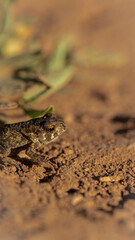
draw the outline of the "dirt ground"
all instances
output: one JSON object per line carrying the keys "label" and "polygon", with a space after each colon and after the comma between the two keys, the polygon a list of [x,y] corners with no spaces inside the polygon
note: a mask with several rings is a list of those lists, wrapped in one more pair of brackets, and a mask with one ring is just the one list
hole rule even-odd
{"label": "dirt ground", "polygon": [[119,68],[115,67],[91,68],[89,75],[83,74],[77,76],[64,88],[68,91],[60,91],[43,102],[43,106],[54,105],[56,113],[62,116],[67,126],[67,131],[55,142],[40,149],[41,154],[45,154],[46,161],[49,160],[56,164],[56,174],[52,174],[44,168],[28,162],[21,164],[21,169],[17,170],[15,166],[5,168],[0,170],[0,235],[2,240],[22,239],[29,240],[45,240],[74,239],[78,240],[119,239],[125,240],[130,239],[135,239],[135,138],[135,73],[134,69],[135,49],[135,33],[134,29],[135,19],[135,2],[123,0],[106,1],[92,0],[84,1],[78,0],[70,1],[54,0],[50,1],[36,0],[25,1],[21,0],[16,3],[16,7],[18,16],[32,16],[36,14],[41,20],[40,31],[47,50],[49,51],[60,35],[75,33],[78,46],[94,45],[107,50],[119,52],[126,58],[126,63]]}

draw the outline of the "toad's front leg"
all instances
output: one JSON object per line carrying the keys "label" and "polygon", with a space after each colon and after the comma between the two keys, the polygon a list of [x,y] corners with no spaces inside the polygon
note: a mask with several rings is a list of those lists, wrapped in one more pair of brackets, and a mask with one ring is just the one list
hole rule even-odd
{"label": "toad's front leg", "polygon": [[36,151],[36,149],[42,144],[39,142],[34,142],[30,144],[29,143],[27,150],[26,149],[26,154],[30,157],[31,161],[32,161],[38,164],[39,165],[44,167],[47,168],[51,169],[54,173],[56,172],[55,169],[56,165],[52,163],[47,161],[46,163],[45,158],[46,157],[39,155]]}

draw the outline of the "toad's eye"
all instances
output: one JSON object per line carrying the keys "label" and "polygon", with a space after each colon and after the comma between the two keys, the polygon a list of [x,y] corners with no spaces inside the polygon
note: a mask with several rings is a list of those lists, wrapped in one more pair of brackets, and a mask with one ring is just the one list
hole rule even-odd
{"label": "toad's eye", "polygon": [[53,132],[55,129],[55,127],[53,126],[47,126],[46,130],[49,132]]}

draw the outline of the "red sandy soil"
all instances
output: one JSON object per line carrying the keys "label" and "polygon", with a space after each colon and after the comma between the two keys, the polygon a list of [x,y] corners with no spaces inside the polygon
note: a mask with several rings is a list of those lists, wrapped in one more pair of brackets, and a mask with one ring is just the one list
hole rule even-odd
{"label": "red sandy soil", "polygon": [[25,1],[21,0],[16,3],[16,7],[18,16],[40,16],[40,31],[45,47],[49,51],[60,35],[75,33],[77,40],[77,47],[82,46],[93,45],[107,50],[121,53],[126,59],[126,64],[118,68],[114,67],[92,68],[88,75],[81,71],[66,87],[67,93],[60,91],[43,102],[43,106],[54,105],[56,113],[62,116],[67,126],[67,131],[56,141],[47,146],[41,148],[39,152],[45,155],[45,159],[51,161],[56,164],[54,175],[42,167],[31,164],[27,161],[20,163],[21,169],[17,170],[15,166],[5,167],[0,170],[0,240],[14,240],[18,239],[33,240],[57,240],[61,239],[90,240],[106,239],[113,240],[120,239],[124,240],[135,239],[135,167],[135,86],[134,82],[135,76],[134,66],[135,52],[135,33],[134,29],[135,21],[135,1],[118,0],[110,1],[105,0],[87,1],[76,0],[72,1],[52,0],[54,1],[33,0]]}

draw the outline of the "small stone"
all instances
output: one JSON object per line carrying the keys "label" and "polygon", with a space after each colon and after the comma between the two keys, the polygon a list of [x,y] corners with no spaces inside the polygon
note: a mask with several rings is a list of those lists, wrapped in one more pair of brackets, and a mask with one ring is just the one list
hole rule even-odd
{"label": "small stone", "polygon": [[99,181],[100,180],[102,182],[111,182],[120,181],[121,180],[120,176],[107,176],[105,177],[100,177]]}
{"label": "small stone", "polygon": [[72,200],[72,202],[71,202],[73,206],[77,205],[78,204],[82,201],[83,197],[82,195],[78,194],[79,195],[75,195]]}
{"label": "small stone", "polygon": [[64,152],[66,155],[70,155],[74,153],[73,150],[73,149],[66,148],[65,147]]}

